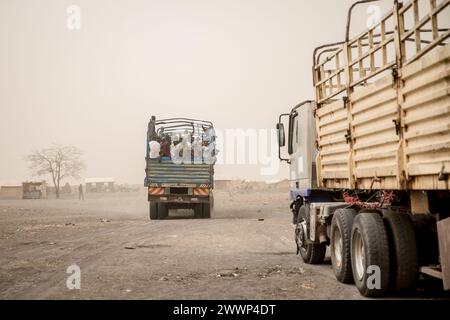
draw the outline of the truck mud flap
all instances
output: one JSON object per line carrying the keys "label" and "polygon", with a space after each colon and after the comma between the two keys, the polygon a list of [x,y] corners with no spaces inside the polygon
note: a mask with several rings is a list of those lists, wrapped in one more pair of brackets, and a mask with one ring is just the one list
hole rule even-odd
{"label": "truck mud flap", "polygon": [[438,238],[441,264],[442,276],[444,290],[450,290],[450,218],[442,220],[437,223],[438,234]]}

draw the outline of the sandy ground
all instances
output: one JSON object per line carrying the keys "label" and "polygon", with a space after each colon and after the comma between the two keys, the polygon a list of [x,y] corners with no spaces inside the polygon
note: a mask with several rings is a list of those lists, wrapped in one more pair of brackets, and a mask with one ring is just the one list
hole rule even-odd
{"label": "sandy ground", "polygon": [[[88,195],[85,201],[69,198],[57,200],[22,200],[0,201],[0,299],[362,299],[354,286],[340,284],[335,280],[328,258],[324,265],[316,266],[305,265],[295,253],[291,216],[287,208],[289,203],[286,190],[270,190],[234,192],[215,190],[215,209],[211,220],[191,220],[191,212],[171,212],[171,219],[162,221],[149,221],[147,202],[144,188],[141,192]],[[68,290],[66,286],[67,274],[65,269],[74,263],[81,268],[81,290]],[[413,298],[443,297],[441,291],[423,294],[428,291],[420,290]]]}

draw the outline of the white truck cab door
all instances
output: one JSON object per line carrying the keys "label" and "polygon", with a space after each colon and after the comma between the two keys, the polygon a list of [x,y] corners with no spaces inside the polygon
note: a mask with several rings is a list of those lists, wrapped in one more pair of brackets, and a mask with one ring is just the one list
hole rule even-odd
{"label": "white truck cab door", "polygon": [[313,112],[315,107],[315,103],[307,103],[296,110],[291,116],[289,128],[289,143],[292,144],[290,150],[292,152],[290,155],[290,175],[291,189],[312,189],[313,185],[313,175],[315,171],[314,165],[316,153],[315,143],[316,139],[316,135],[315,122]]}

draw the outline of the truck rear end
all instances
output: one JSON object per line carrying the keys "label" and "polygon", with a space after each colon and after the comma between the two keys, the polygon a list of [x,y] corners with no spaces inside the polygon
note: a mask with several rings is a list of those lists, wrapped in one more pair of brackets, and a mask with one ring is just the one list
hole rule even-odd
{"label": "truck rear end", "polygon": [[[148,128],[147,140],[146,173],[145,185],[148,189],[149,215],[151,220],[168,218],[170,209],[193,209],[195,218],[210,218],[213,205],[214,167],[214,162],[201,155],[194,156],[190,146],[192,141],[197,141],[201,143],[203,150],[208,146],[213,148],[215,154],[215,136],[207,133],[214,129],[212,123],[205,121],[181,118],[156,121],[153,116]],[[150,154],[150,141],[164,139],[171,147],[172,156],[164,155],[162,149],[160,157],[151,159]],[[184,151],[190,153],[182,159],[173,159],[174,140],[184,134],[191,138]]]}

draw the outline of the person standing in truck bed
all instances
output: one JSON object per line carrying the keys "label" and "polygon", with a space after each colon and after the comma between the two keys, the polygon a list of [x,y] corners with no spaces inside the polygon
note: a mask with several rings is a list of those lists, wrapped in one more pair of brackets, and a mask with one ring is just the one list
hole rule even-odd
{"label": "person standing in truck bed", "polygon": [[160,155],[160,151],[161,147],[159,142],[157,141],[155,137],[153,137],[149,144],[150,150],[150,154],[149,156],[151,160],[155,160],[159,159]]}
{"label": "person standing in truck bed", "polygon": [[170,146],[168,140],[166,136],[164,136],[161,141],[161,145],[160,155],[163,161],[164,160],[170,160],[171,158]]}

